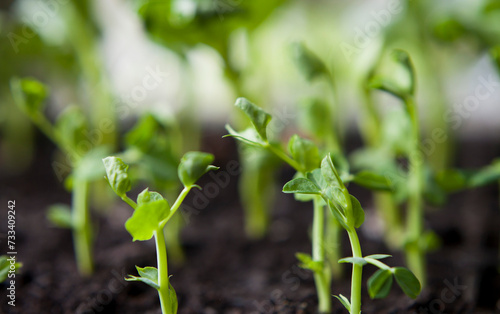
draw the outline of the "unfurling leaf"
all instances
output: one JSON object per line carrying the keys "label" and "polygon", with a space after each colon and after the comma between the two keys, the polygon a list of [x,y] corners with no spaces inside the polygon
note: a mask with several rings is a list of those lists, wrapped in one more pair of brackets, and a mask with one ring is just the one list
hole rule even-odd
{"label": "unfurling leaf", "polygon": [[406,295],[414,299],[419,295],[421,290],[421,286],[419,281],[413,273],[409,270],[403,267],[396,267],[392,269],[392,270],[395,277],[396,281]]}
{"label": "unfurling leaf", "polygon": [[144,190],[138,195],[137,200],[137,204],[138,206],[156,201],[160,200],[164,200],[163,196],[160,193],[152,191],[149,191],[149,188],[147,188]]}
{"label": "unfurling leaf", "polygon": [[264,141],[267,141],[267,131],[266,133],[267,126],[271,119],[271,116],[259,107],[254,104],[245,98],[240,97],[236,101],[235,105],[243,111],[247,115],[255,129],[260,136]]}
{"label": "unfurling leaf", "polygon": [[321,163],[321,172],[327,184],[331,186],[340,188],[344,187],[343,182],[341,181],[339,176],[334,165],[330,155],[326,155],[328,156],[324,157]]}
{"label": "unfurling leaf", "polygon": [[158,281],[158,270],[154,267],[145,267],[143,268],[136,266],[136,268],[140,276],[138,276],[128,275],[130,276],[124,279],[127,281],[139,281],[149,285],[157,290],[161,287],[159,286]]}
{"label": "unfurling leaf", "polygon": [[392,273],[390,269],[379,269],[369,278],[367,282],[368,290],[369,294],[372,299],[385,298],[389,293],[392,286],[393,280]]}
{"label": "unfurling leaf", "polygon": [[[145,241],[151,239],[156,231],[159,229],[160,222],[166,218],[170,212],[170,208],[166,200],[158,200],[140,205],[135,209],[133,215],[126,221],[125,226],[127,230],[133,238],[133,241],[139,240],[140,241]],[[164,232],[161,229],[160,232]]]}
{"label": "unfurling leaf", "polygon": [[219,168],[211,165],[215,157],[211,154],[200,152],[187,152],[182,158],[180,164],[178,168],[178,174],[179,178],[185,187],[192,187],[201,176],[211,170],[215,170]]}
{"label": "unfurling leaf", "polygon": [[106,171],[108,181],[112,188],[118,196],[123,197],[131,188],[131,183],[128,176],[128,166],[119,157],[104,157],[103,161]]}

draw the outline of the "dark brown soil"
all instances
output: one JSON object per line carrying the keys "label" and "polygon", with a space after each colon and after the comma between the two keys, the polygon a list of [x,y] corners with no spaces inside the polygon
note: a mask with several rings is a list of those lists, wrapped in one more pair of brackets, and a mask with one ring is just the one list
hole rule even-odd
{"label": "dark brown soil", "polygon": [[[95,245],[96,274],[90,278],[81,278],[76,271],[70,231],[52,227],[45,218],[45,210],[48,205],[58,202],[69,203],[71,198],[56,179],[50,166],[53,147],[40,137],[37,162],[21,177],[0,177],[0,188],[2,253],[6,251],[5,245],[7,200],[16,199],[17,219],[16,227],[18,258],[24,265],[16,283],[16,307],[7,306],[6,285],[1,285],[0,310],[4,313],[160,313],[159,302],[155,290],[141,283],[132,283],[122,280],[126,274],[135,274],[134,265],[153,267],[156,263],[154,242],[133,242],[123,226],[131,211],[122,203],[116,202],[106,215],[93,214],[98,231]],[[171,265],[172,283],[178,293],[180,313],[314,313],[316,309],[314,284],[311,273],[296,267],[295,251],[309,252],[308,228],[312,219],[312,212],[307,204],[296,203],[291,196],[282,195],[276,200],[271,234],[261,241],[248,241],[243,231],[242,209],[237,197],[237,178],[233,176],[228,186],[211,198],[207,207],[189,216],[189,222],[183,232],[182,239],[187,259],[185,265]],[[443,248],[429,255],[429,285],[417,300],[411,300],[395,287],[385,300],[370,300],[364,290],[363,313],[500,313],[500,277],[497,267],[499,263],[500,212],[498,201],[498,187],[493,186],[453,196],[445,209],[429,212],[427,224],[443,238]],[[460,145],[458,165],[471,167],[484,165],[500,154],[498,143],[465,142]],[[205,136],[203,149],[216,154],[216,163],[224,169],[228,162],[237,159],[233,139],[220,139],[221,132],[211,132]],[[402,265],[404,261],[398,252],[391,252],[376,240],[368,240],[361,231],[363,254],[390,253],[395,257],[386,261],[392,265]],[[332,293],[349,295],[350,266],[345,266],[345,278],[333,282]],[[352,194],[360,195],[361,202],[367,211],[371,210],[370,194],[357,188]],[[341,305],[333,299],[334,313],[345,313]],[[280,175],[283,181],[290,179],[291,171],[284,169]],[[368,266],[363,276],[365,281],[374,270]],[[212,178],[205,176],[201,185],[213,182]],[[190,205],[193,201],[192,196],[185,204]],[[346,245],[345,256],[350,255]]]}

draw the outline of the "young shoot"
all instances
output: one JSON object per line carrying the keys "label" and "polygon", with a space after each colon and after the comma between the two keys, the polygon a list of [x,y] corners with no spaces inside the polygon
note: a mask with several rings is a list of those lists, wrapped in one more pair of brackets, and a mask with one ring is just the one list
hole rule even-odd
{"label": "young shoot", "polygon": [[[278,157],[297,171],[296,177],[303,180],[307,174],[321,165],[320,149],[311,141],[293,134],[288,143],[288,152],[284,150],[281,144],[268,139],[267,126],[271,119],[270,115],[254,104],[243,98],[239,98],[236,102],[236,106],[242,110],[250,120],[253,126],[241,132],[234,131],[230,126],[226,126],[231,136],[243,142],[266,151]],[[329,234],[326,227],[331,226],[325,218],[327,203],[318,195],[309,196],[305,195],[296,195],[296,199],[303,201],[313,201],[312,246],[312,255],[301,253],[296,254],[302,267],[313,271],[318,297],[318,311],[322,313],[331,312],[331,298],[330,287],[333,267],[329,264],[332,254],[327,256],[326,251],[332,244],[324,238]],[[341,172],[340,176],[347,182],[352,181],[367,188],[379,190],[391,190],[391,184],[386,178],[375,173],[366,171],[355,174],[349,174],[347,165],[342,156],[335,161],[340,165]],[[339,243],[334,243],[335,246],[340,247]]]}
{"label": "young shoot", "polygon": [[[408,269],[401,267],[391,268],[379,260],[390,256],[377,254],[363,257],[356,229],[363,224],[365,217],[364,212],[359,202],[354,196],[350,195],[329,154],[321,161],[321,167],[305,174],[305,177],[296,178],[288,182],[283,188],[283,193],[305,194],[320,198],[327,204],[334,218],[347,231],[353,256],[339,260],[339,263],[352,263],[351,297],[349,301],[344,295],[335,296],[351,314],[359,314],[361,310],[361,299],[362,269],[365,264],[372,264],[380,269],[368,280],[368,290],[371,298],[383,298],[388,294],[394,278],[405,294],[412,298],[416,298],[420,292],[421,288],[419,281]],[[311,267],[318,267],[314,263]]]}
{"label": "young shoot", "polygon": [[52,164],[58,178],[62,181],[66,172],[70,172],[65,181],[65,187],[72,192],[72,201],[71,208],[66,205],[53,205],[48,212],[48,218],[55,226],[72,229],[75,253],[78,269],[81,275],[90,275],[93,271],[92,236],[92,229],[88,203],[89,183],[102,178],[103,170],[99,165],[101,159],[108,154],[109,148],[105,146],[89,147],[89,142],[85,136],[88,132],[88,125],[87,120],[81,109],[75,106],[70,106],[61,113],[54,124],[50,122],[43,112],[46,99],[48,95],[48,87],[33,79],[22,79],[12,78],[11,83],[11,88],[14,99],[17,105],[48,138],[53,141],[64,155],[63,162],[55,161]]}
{"label": "young shoot", "polygon": [[175,291],[171,284],[168,271],[167,254],[165,241],[164,228],[167,223],[176,213],[190,190],[194,188],[202,188],[195,184],[200,177],[207,172],[219,168],[211,165],[214,159],[213,155],[200,152],[188,152],[182,158],[178,168],[178,176],[184,188],[171,206],[160,193],[151,191],[147,188],[139,194],[136,202],[126,195],[131,189],[131,184],[128,174],[128,166],[119,157],[108,157],[103,160],[109,184],[115,193],[134,209],[132,216],[125,222],[125,227],[135,241],[147,241],[154,237],[156,245],[157,267],[140,267],[136,266],[139,276],[128,275],[126,281],[141,281],[156,289],[158,293],[163,314],[177,314],[178,303]]}

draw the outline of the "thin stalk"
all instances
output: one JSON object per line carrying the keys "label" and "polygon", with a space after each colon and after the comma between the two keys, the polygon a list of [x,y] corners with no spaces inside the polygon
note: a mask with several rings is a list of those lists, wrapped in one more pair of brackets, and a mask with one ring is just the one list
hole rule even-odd
{"label": "thin stalk", "polygon": [[125,194],[120,198],[124,201],[135,210],[137,207],[138,206],[136,202],[131,199]]}
{"label": "thin stalk", "polygon": [[169,292],[169,278],[168,273],[167,254],[164,235],[162,227],[158,227],[154,235],[156,244],[157,258],[158,279],[158,283],[159,287],[158,292],[160,300],[162,313],[165,314],[173,314],[171,310],[172,308]]}
{"label": "thin stalk", "polygon": [[299,164],[285,153],[281,150],[270,144],[269,145],[268,143],[267,148],[278,157],[288,164],[297,171],[303,173],[305,172]]}
{"label": "thin stalk", "polygon": [[409,178],[410,192],[408,204],[408,210],[406,226],[408,231],[408,235],[407,239],[410,243],[406,251],[407,260],[410,270],[412,270],[423,286],[425,286],[426,273],[425,254],[419,246],[418,241],[422,234],[424,229],[423,213],[422,190],[423,185],[422,168],[423,161],[418,146],[420,142],[418,116],[417,109],[413,97],[410,96],[405,98],[405,103],[410,116],[412,127],[412,135],[413,149],[409,156]]}
{"label": "thin stalk", "polygon": [[160,222],[160,226],[163,228],[165,225],[171,218],[176,212],[180,206],[191,189],[193,187],[184,187],[183,189],[176,200],[172,206],[171,206],[169,215],[163,220]]}
{"label": "thin stalk", "polygon": [[323,266],[321,272],[314,272],[314,278],[318,296],[318,313],[327,313],[331,312],[331,294],[330,289],[331,273],[329,268],[325,261],[324,232],[325,220],[325,213],[324,208],[319,197],[315,197],[313,200],[314,208],[314,212],[312,230],[312,260],[318,262]]}
{"label": "thin stalk", "polygon": [[[358,264],[353,264],[352,268],[351,291],[351,314],[359,314],[361,310],[361,298],[362,276],[362,266]],[[353,257],[362,257],[362,253],[358,237],[355,228],[351,226],[351,228],[348,232],[349,239],[351,246]]]}
{"label": "thin stalk", "polygon": [[174,215],[169,221],[165,229],[164,228],[164,233],[166,238],[168,250],[170,257],[171,262],[176,265],[180,265],[184,263],[185,257],[181,242],[180,235],[183,226],[182,215]]}
{"label": "thin stalk", "polygon": [[90,275],[93,271],[92,244],[92,239],[90,221],[87,198],[88,190],[88,182],[84,180],[76,179],[74,180],[72,194],[73,192],[72,201],[72,225],[73,239],[75,250],[75,255],[79,272],[83,275]]}
{"label": "thin stalk", "polygon": [[[338,263],[338,260],[342,258],[341,253],[341,233],[343,229],[336,219],[326,219],[325,243],[326,245],[325,249],[326,251],[327,259],[329,262],[332,272],[332,277],[336,278],[340,278],[342,275],[342,271],[341,264]],[[327,207],[323,209],[328,212],[325,214],[327,218],[330,213]]]}

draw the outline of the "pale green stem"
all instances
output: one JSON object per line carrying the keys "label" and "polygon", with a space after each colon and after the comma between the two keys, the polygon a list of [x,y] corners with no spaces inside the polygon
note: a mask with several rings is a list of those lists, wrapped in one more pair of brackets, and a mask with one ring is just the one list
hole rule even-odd
{"label": "pale green stem", "polygon": [[409,157],[409,186],[411,186],[408,204],[407,224],[408,235],[407,239],[410,243],[407,250],[407,260],[410,270],[412,270],[423,286],[425,286],[426,278],[425,252],[423,252],[418,243],[424,229],[424,224],[422,194],[423,181],[422,172],[423,157],[419,151],[419,131],[418,114],[416,106],[412,97],[405,98],[405,103],[410,116],[412,127],[412,137],[413,149]]}
{"label": "pale green stem", "polygon": [[278,157],[288,164],[297,171],[303,173],[305,172],[299,164],[280,149],[268,143],[267,148]]}
{"label": "pale green stem", "polygon": [[72,225],[73,239],[75,250],[75,255],[79,272],[83,275],[90,275],[93,271],[92,244],[92,238],[87,198],[88,190],[88,182],[83,180],[75,179],[73,183],[72,210]]}
{"label": "pale green stem", "polygon": [[157,258],[158,279],[158,283],[159,287],[158,292],[160,300],[162,313],[165,314],[176,314],[171,311],[172,307],[169,292],[169,278],[168,271],[167,254],[164,235],[162,227],[158,227],[154,235],[156,244]]}
{"label": "pale green stem", "polygon": [[[353,264],[352,267],[351,292],[351,314],[359,314],[361,310],[361,299],[362,277],[362,266],[358,264]],[[353,257],[363,258],[358,236],[354,227],[352,227],[351,230],[348,230],[348,234],[351,246]]]}
{"label": "pale green stem", "polygon": [[124,201],[135,210],[137,208],[137,204],[125,194],[122,197],[121,195],[121,199]]}
{"label": "pale green stem", "polygon": [[165,225],[176,212],[182,203],[189,192],[191,190],[192,186],[190,187],[184,187],[183,189],[176,200],[172,206],[171,206],[169,215],[163,220],[161,221],[159,225],[160,225],[162,229]]}
{"label": "pale green stem", "polygon": [[330,288],[331,274],[330,269],[325,261],[324,235],[325,215],[324,207],[322,206],[320,197],[318,196],[313,199],[314,209],[312,231],[312,260],[319,262],[322,266],[322,272],[314,272],[314,277],[318,295],[318,313],[327,313],[331,312],[331,295]]}

